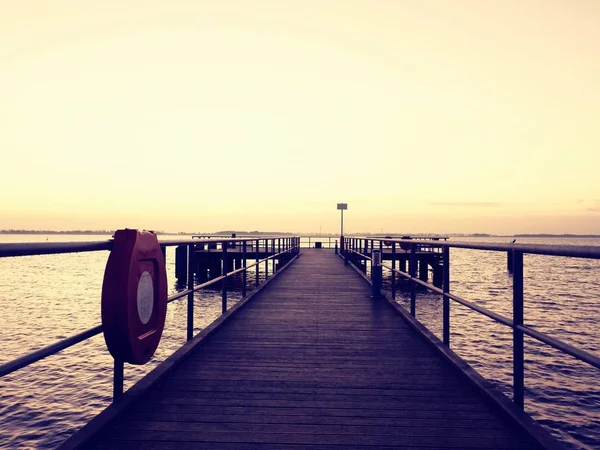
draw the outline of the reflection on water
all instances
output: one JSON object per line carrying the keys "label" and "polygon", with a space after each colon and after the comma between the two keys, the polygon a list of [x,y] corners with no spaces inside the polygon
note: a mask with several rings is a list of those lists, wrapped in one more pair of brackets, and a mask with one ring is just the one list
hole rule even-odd
{"label": "reflection on water", "polygon": [[[53,448],[108,405],[112,391],[112,362],[101,335],[0,379],[0,446],[7,448],[23,446]],[[3,311],[0,336],[3,346],[0,362],[5,362],[100,323],[100,292],[107,252],[0,259],[0,307]],[[600,346],[599,319],[600,261],[525,255],[525,322],[567,342],[597,354]],[[558,437],[575,448],[600,448],[600,442],[600,389],[597,371],[527,337],[526,342],[526,409],[540,422],[549,426]],[[451,308],[451,347],[510,397],[512,378],[512,335],[510,330],[454,302]],[[505,253],[452,249],[451,254],[451,288],[454,293],[503,315],[512,316],[512,279],[506,272]],[[146,366],[126,366],[124,387],[128,388],[185,342],[186,299],[169,304],[164,336],[155,356]],[[220,294],[215,291],[202,291],[195,295],[195,323],[197,332],[220,315]],[[441,300],[439,296],[423,293],[417,296],[417,317],[437,335],[441,337]],[[0,235],[2,242],[85,240],[105,240],[107,236],[30,236]],[[167,251],[167,266],[171,294],[177,290],[174,281],[174,249]],[[531,242],[566,244],[599,245],[599,240],[532,240]],[[239,300],[239,292],[229,294],[229,307]],[[399,292],[397,301],[408,306],[408,296]]]}

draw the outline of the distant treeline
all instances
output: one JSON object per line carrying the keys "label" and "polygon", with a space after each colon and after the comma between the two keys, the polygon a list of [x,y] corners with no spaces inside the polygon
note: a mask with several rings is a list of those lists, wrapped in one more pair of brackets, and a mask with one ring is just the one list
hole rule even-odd
{"label": "distant treeline", "polygon": [[102,235],[106,234],[110,235],[114,234],[114,231],[104,230],[68,230],[64,231],[50,230],[28,230],[10,229],[5,230],[0,230],[0,234],[62,234],[77,235],[98,234]]}
{"label": "distant treeline", "polygon": [[515,234],[514,237],[537,237],[544,238],[548,237],[565,238],[600,238],[600,235],[596,234]]}
{"label": "distant treeline", "polygon": [[[441,237],[445,236],[456,237],[508,237],[531,238],[600,238],[600,234],[548,234],[544,233],[530,234],[499,235],[483,233],[452,233],[444,234],[410,233],[365,233],[351,233],[355,236],[392,236],[396,237],[403,236],[437,236]],[[215,232],[174,232],[156,231],[156,234],[169,235],[229,236],[235,233],[237,236],[250,235],[266,235],[270,236],[281,235],[288,235],[338,237],[339,233],[296,233],[272,231],[257,231],[224,230]],[[115,230],[66,230],[62,231],[52,230],[34,230],[7,229],[0,230],[0,234],[29,234],[74,235],[113,235]]]}

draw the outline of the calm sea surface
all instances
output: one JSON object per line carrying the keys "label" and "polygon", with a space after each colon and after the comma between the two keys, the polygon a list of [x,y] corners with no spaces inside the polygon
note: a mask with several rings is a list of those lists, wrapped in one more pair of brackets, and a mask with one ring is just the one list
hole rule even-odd
{"label": "calm sea surface", "polygon": [[[101,284],[108,252],[10,258],[0,258],[0,341],[2,345],[0,364],[99,324]],[[101,335],[0,379],[0,448],[54,448],[109,404],[112,390],[112,361]],[[527,324],[571,344],[596,354],[600,354],[600,261],[525,255],[525,320]],[[600,444],[600,372],[531,339],[526,337],[526,410],[571,448],[598,449]],[[461,356],[508,395],[512,396],[512,334],[510,330],[454,302],[451,306],[451,347]],[[512,278],[506,271],[506,253],[451,249],[451,292],[508,317],[512,315]],[[145,366],[126,366],[124,388],[128,388],[185,342],[186,305],[185,299],[170,304],[163,338],[154,359]],[[441,338],[441,297],[423,293],[417,296],[417,318]],[[196,294],[195,323],[198,332],[220,315],[220,294],[206,290]],[[78,241],[106,240],[109,236],[21,235],[0,235],[0,242]],[[600,239],[530,239],[517,242],[600,246]],[[178,291],[174,279],[174,248],[166,252],[170,294]],[[508,243],[508,238],[465,239],[460,240]],[[399,291],[397,301],[408,306],[408,296]],[[239,295],[231,294],[230,307],[239,300]]]}

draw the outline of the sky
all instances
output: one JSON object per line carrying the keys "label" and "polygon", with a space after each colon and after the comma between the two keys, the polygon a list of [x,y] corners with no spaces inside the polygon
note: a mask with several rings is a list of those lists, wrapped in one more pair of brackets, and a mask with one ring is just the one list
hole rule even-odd
{"label": "sky", "polygon": [[349,203],[344,219],[345,234],[364,232],[447,233],[600,233],[600,2],[595,0],[315,1],[74,1],[0,0],[0,229],[114,229],[126,227],[173,231],[257,230],[338,233],[341,227],[337,202]]}

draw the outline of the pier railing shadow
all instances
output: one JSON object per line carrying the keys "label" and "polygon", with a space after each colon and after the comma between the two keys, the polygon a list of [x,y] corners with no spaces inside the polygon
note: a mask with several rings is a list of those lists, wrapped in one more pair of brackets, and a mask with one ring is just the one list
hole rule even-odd
{"label": "pier railing shadow", "polygon": [[[258,288],[260,267],[264,264],[264,278],[266,283],[269,277],[269,262],[276,260],[280,263],[273,267],[271,275],[277,270],[282,269],[300,253],[300,238],[296,236],[257,236],[234,238],[202,238],[175,240],[163,240],[159,241],[164,256],[169,246],[185,250],[187,254],[187,285],[185,289],[168,297],[168,304],[187,297],[187,321],[186,336],[188,341],[194,337],[194,292],[217,285],[221,286],[222,314],[227,312],[228,279],[242,273],[242,297],[247,297],[249,280],[247,279],[248,269],[255,268],[255,279],[252,284]],[[32,243],[14,243],[0,244],[0,258],[102,251],[111,251],[113,244],[112,240],[96,242]],[[82,332],[0,365],[0,378],[96,336],[103,332],[103,325],[97,325]],[[222,274],[199,284],[195,284],[194,267],[198,248],[208,246],[220,251],[223,264]],[[113,375],[113,401],[117,401],[123,396],[124,362],[114,360]],[[244,264],[235,270],[227,270],[228,249],[237,249]],[[259,254],[265,257],[259,258]]]}
{"label": "pier railing shadow", "polygon": [[[600,370],[600,357],[580,348],[574,346],[524,324],[524,304],[523,255],[527,254],[594,259],[600,259],[600,248],[592,246],[572,246],[529,244],[505,244],[458,242],[449,242],[430,239],[426,240],[362,237],[344,237],[345,248],[341,254],[347,264],[352,264],[374,287],[374,295],[380,296],[382,270],[367,270],[367,262],[375,263],[391,272],[391,291],[392,301],[396,298],[396,276],[408,281],[410,293],[410,315],[416,318],[416,309],[417,285],[443,296],[442,325],[442,342],[446,347],[450,348],[450,301],[458,303],[503,325],[512,329],[513,339],[513,401],[522,411],[524,407],[525,371],[524,336],[528,336],[561,352],[571,356]],[[506,317],[474,303],[450,292],[450,248],[502,252],[507,253],[507,268],[512,274],[512,318]],[[434,281],[432,285],[427,279],[427,265],[434,261]],[[390,266],[379,262],[387,258],[392,261]],[[422,256],[431,251],[436,255],[433,260],[428,256]],[[376,259],[372,257],[374,250],[380,252]],[[416,269],[423,266],[424,261],[426,271]],[[396,262],[400,262],[401,267],[397,268]]]}

